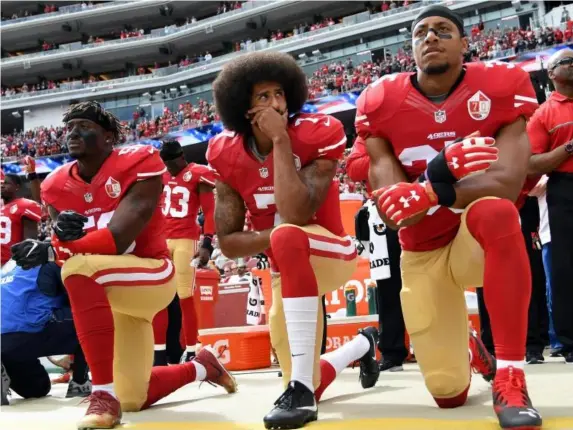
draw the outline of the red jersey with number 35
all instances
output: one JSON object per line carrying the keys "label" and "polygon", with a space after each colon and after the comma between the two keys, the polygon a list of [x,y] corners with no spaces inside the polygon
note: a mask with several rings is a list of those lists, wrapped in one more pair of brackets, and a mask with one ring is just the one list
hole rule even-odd
{"label": "red jersey with number 35", "polygon": [[38,223],[41,221],[41,207],[37,202],[24,198],[17,198],[8,203],[4,204],[0,209],[0,242],[1,264],[4,265],[11,257],[11,246],[24,240],[23,219],[26,218]]}
{"label": "red jersey with number 35", "polygon": [[[88,231],[106,228],[119,204],[134,183],[154,177],[163,175],[166,170],[157,150],[151,146],[135,145],[114,149],[92,179],[91,183],[87,183],[80,178],[77,171],[77,162],[67,163],[53,172],[42,182],[41,189],[42,199],[45,204],[51,206],[57,211],[72,210],[89,218],[84,228]],[[125,252],[139,257],[160,259],[169,257],[164,230],[164,217],[161,211],[161,200],[160,200],[151,219]]]}
{"label": "red jersey with number 35", "polygon": [[[385,138],[391,145],[394,153],[402,165],[410,181],[415,180],[426,168],[428,163],[447,145],[476,131],[480,131],[481,135],[495,137],[501,128],[516,121],[520,117],[529,118],[538,106],[535,92],[527,72],[509,63],[483,62],[465,64],[465,76],[455,90],[441,103],[434,103],[419,92],[412,83],[412,73],[402,73],[384,76],[365,89],[357,101],[356,126],[359,136],[366,140],[369,136]],[[403,249],[411,251],[425,251],[443,247],[455,237],[460,224],[460,210],[437,206],[430,209],[427,215],[416,225],[400,229],[400,238]]]}
{"label": "red jersey with number 35", "polygon": [[[247,147],[244,137],[229,131],[224,131],[210,141],[207,153],[207,160],[219,175],[221,180],[239,193],[245,202],[254,230],[259,231],[265,230],[277,225],[281,222],[275,203],[274,186],[273,153],[269,154],[264,161],[258,161]],[[288,131],[291,142],[295,165],[298,171],[318,159],[339,160],[345,150],[346,138],[342,124],[331,116],[319,114],[301,114],[291,120]],[[337,236],[345,236],[340,213],[338,185],[333,181],[324,202],[309,223],[322,226]]]}
{"label": "red jersey with number 35", "polygon": [[175,176],[173,176],[168,172],[163,174],[164,193],[163,210],[166,219],[165,222],[166,238],[171,239],[184,238],[198,240],[201,232],[200,227],[197,222],[197,217],[200,205],[198,188],[201,183],[214,187],[217,176],[216,172],[207,166],[191,163]]}

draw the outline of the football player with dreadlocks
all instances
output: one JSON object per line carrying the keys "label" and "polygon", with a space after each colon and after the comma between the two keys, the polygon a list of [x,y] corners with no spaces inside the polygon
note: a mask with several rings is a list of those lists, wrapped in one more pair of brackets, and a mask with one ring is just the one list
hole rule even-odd
{"label": "football player with dreadlocks", "polygon": [[137,411],[146,408],[186,384],[200,379],[222,386],[229,392],[237,390],[235,381],[209,349],[203,349],[194,361],[174,366],[153,368],[153,335],[152,322],[154,315],[170,303],[175,293],[174,268],[169,256],[163,229],[164,218],[161,212],[162,177],[165,167],[155,147],[138,145],[113,148],[122,136],[122,128],[118,119],[95,102],[73,104],[64,116],[67,147],[74,160],[55,171],[42,183],[42,198],[54,223],[55,234],[50,243],[28,239],[12,247],[13,258],[24,270],[53,260],[62,264],[62,279],[69,296],[78,336],[92,374],[93,387],[86,416],[78,423],[78,429],[112,428],[121,423],[122,411]]}

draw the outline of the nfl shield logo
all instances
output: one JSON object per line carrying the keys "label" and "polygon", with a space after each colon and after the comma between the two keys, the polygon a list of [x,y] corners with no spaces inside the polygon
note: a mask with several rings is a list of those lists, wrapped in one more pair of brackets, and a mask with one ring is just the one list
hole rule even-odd
{"label": "nfl shield logo", "polygon": [[259,170],[261,178],[267,178],[269,176],[269,172],[267,168],[265,167],[261,168]]}
{"label": "nfl shield logo", "polygon": [[468,112],[471,118],[478,121],[482,121],[488,117],[491,109],[491,101],[483,92],[479,91],[469,98],[467,104],[468,108]]}
{"label": "nfl shield logo", "polygon": [[84,195],[84,198],[87,203],[91,203],[93,201],[93,197],[91,193],[90,194],[89,192]]}
{"label": "nfl shield logo", "polygon": [[192,173],[190,171],[186,172],[183,176],[183,180],[186,182],[189,182],[190,181],[192,177]]}
{"label": "nfl shield logo", "polygon": [[113,198],[117,198],[120,196],[121,192],[121,187],[119,182],[113,178],[109,177],[105,184],[105,190],[109,197]]}
{"label": "nfl shield logo", "polygon": [[435,122],[440,123],[444,123],[446,120],[446,112],[443,110],[439,110],[435,112],[434,115]]}

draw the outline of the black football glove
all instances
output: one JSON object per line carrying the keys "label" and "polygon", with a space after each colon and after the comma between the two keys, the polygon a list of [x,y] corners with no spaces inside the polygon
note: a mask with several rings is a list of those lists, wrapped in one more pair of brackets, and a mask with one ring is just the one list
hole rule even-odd
{"label": "black football glove", "polygon": [[84,224],[88,221],[88,218],[71,210],[67,210],[60,213],[57,218],[54,227],[54,231],[59,240],[64,241],[70,241],[77,240],[85,236]]}
{"label": "black football glove", "polygon": [[16,244],[11,247],[12,257],[16,264],[26,270],[51,262],[55,262],[55,253],[51,243],[32,239],[28,239]]}

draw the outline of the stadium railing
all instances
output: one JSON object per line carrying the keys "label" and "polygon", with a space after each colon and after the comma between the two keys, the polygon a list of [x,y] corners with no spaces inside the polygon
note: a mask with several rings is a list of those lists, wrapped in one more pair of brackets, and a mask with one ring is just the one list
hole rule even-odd
{"label": "stadium railing", "polygon": [[95,48],[106,47],[111,47],[128,43],[145,43],[147,41],[183,32],[189,29],[195,28],[209,24],[211,25],[217,22],[228,18],[232,16],[247,13],[253,10],[272,4],[278,3],[277,0],[269,0],[265,1],[250,2],[239,9],[236,9],[198,21],[180,26],[172,26],[155,29],[149,34],[121,39],[116,39],[105,41],[98,43],[88,43],[84,44],[77,42],[61,45],[56,49],[52,49],[48,51],[43,51],[17,56],[2,58],[3,64],[29,60],[34,58],[51,56],[65,53],[74,52]]}

